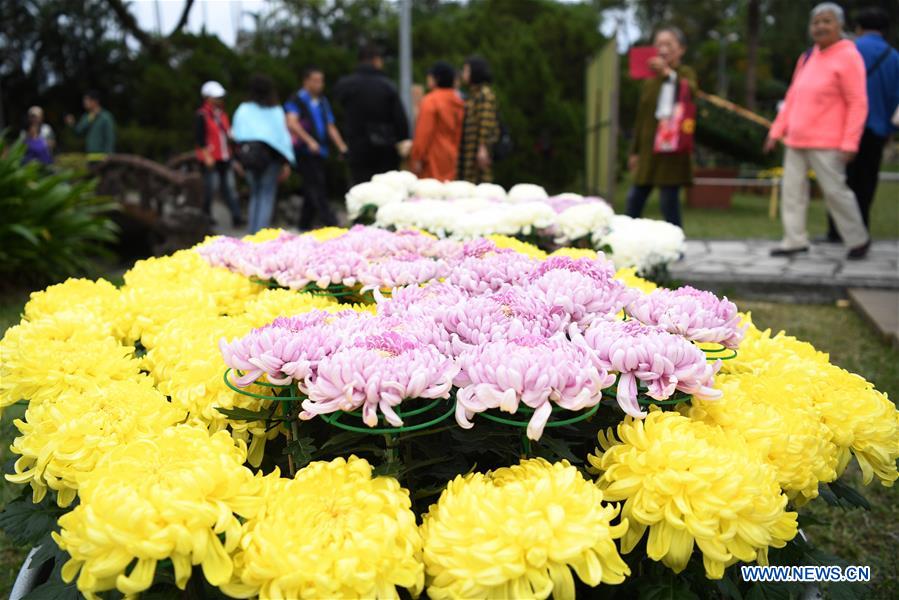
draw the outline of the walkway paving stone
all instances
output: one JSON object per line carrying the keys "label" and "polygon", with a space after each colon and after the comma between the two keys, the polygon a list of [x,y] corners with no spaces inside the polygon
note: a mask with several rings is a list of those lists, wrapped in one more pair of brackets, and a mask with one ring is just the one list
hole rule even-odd
{"label": "walkway paving stone", "polygon": [[882,335],[895,346],[899,346],[899,290],[849,289],[849,296],[852,303],[856,308],[878,331]]}
{"label": "walkway paving stone", "polygon": [[778,293],[799,294],[808,293],[830,298],[844,297],[848,288],[899,290],[899,240],[874,241],[867,259],[859,261],[847,261],[845,246],[832,244],[813,245],[809,252],[791,257],[771,257],[769,253],[777,244],[770,240],[688,240],[684,259],[669,266],[670,275],[678,281],[712,289],[727,290],[731,293]]}

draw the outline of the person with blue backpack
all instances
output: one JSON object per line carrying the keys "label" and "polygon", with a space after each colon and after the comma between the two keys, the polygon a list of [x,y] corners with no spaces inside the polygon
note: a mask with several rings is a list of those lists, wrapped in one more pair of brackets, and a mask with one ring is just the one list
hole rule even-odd
{"label": "person with blue backpack", "polygon": [[[891,121],[899,106],[899,52],[888,43],[884,36],[889,26],[889,18],[885,11],[878,7],[865,7],[856,16],[856,35],[855,44],[865,63],[868,104],[868,113],[857,153],[846,169],[847,184],[855,194],[865,224],[870,230],[870,212],[876,191],[883,152],[889,138],[898,129]],[[841,239],[832,216],[828,215],[829,227],[824,242],[839,243]]]}
{"label": "person with blue backpack", "polygon": [[347,154],[347,146],[335,124],[334,118],[328,99],[323,95],[325,80],[321,68],[310,66],[303,72],[303,86],[284,106],[288,128],[293,138],[297,159],[297,169],[303,180],[303,199],[298,226],[300,230],[311,229],[317,215],[323,226],[333,226],[337,224],[337,219],[329,203],[327,183],[326,161],[329,155],[328,138],[333,142],[342,157]]}

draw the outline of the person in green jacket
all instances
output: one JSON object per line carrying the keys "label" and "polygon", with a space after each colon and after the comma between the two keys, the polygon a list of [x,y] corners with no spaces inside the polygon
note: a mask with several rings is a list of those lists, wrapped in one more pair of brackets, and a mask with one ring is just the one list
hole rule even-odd
{"label": "person in green jacket", "polygon": [[76,123],[74,115],[67,115],[66,122],[69,126],[73,126],[76,134],[85,138],[85,151],[88,155],[88,161],[99,161],[115,151],[115,122],[110,112],[102,108],[98,93],[94,91],[89,91],[84,94],[83,105],[86,112]]}
{"label": "person in green jacket", "polygon": [[669,116],[677,100],[678,80],[683,77],[688,81],[691,93],[695,94],[697,88],[695,71],[680,62],[686,49],[686,41],[683,33],[678,28],[667,26],[656,31],[653,41],[659,55],[649,60],[649,66],[657,75],[643,83],[638,105],[628,166],[634,177],[633,184],[627,197],[626,211],[628,215],[635,218],[640,216],[654,186],[660,187],[661,209],[666,221],[681,226],[679,197],[680,187],[692,184],[692,156],[687,153],[655,153],[653,149],[658,119]]}

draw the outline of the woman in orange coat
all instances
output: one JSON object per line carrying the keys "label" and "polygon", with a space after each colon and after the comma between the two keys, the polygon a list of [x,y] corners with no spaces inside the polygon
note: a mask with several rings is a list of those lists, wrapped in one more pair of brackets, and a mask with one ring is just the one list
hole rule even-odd
{"label": "woman in orange coat", "polygon": [[411,154],[411,168],[420,178],[433,178],[444,181],[456,179],[459,151],[464,115],[464,102],[454,88],[455,73],[452,67],[444,62],[436,62],[427,74],[427,85],[431,91],[422,99],[417,119]]}

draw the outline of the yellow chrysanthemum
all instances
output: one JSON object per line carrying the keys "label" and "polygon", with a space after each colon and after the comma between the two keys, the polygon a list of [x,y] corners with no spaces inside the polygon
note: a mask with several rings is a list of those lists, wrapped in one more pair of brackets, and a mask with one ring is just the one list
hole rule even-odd
{"label": "yellow chrysanthemum", "polygon": [[15,424],[21,435],[12,442],[11,451],[20,455],[15,464],[15,475],[6,475],[7,480],[21,484],[29,483],[33,491],[33,500],[36,504],[44,498],[48,488],[57,491],[57,503],[62,507],[68,506],[76,495],[79,478],[92,471],[101,457],[112,449],[136,439],[158,435],[162,430],[184,419],[184,413],[176,408],[159,392],[153,387],[150,379],[144,376],[139,382],[127,381],[111,381],[99,384],[96,388],[83,390],[71,389],[63,391],[54,401],[30,405],[23,420],[16,420]]}
{"label": "yellow chrysanthemum", "polygon": [[[265,288],[248,278],[224,268],[211,266],[200,254],[193,250],[181,250],[169,256],[140,260],[124,275],[125,285],[121,291],[129,308],[132,320],[135,316],[154,321],[159,320],[164,321],[170,311],[162,308],[154,312],[153,302],[146,297],[155,293],[161,302],[171,304],[173,310],[177,304],[166,300],[165,296],[175,296],[182,301],[183,310],[195,313],[213,307],[213,314],[234,314],[242,311],[245,304]],[[142,333],[141,327],[137,326],[138,332]]]}
{"label": "yellow chrysanthemum", "polygon": [[567,462],[551,464],[542,459],[533,459],[485,474],[477,473],[456,477],[424,517],[422,528],[428,595],[436,600],[447,598],[574,598],[574,582],[571,569],[588,585],[621,583],[630,572],[618,553],[613,540],[625,534],[627,522],[612,527],[609,522],[618,514],[618,507],[602,504],[603,493]]}
{"label": "yellow chrysanthemum", "polygon": [[547,256],[545,252],[534,245],[505,235],[494,234],[486,237],[491,241],[499,248],[511,249],[521,254],[540,260],[544,260]]}
{"label": "yellow chrysanthemum", "polygon": [[327,241],[341,236],[348,232],[349,229],[337,227],[324,227],[304,233],[303,235],[309,236],[315,239],[316,241],[321,242]]}
{"label": "yellow chrysanthemum", "polygon": [[724,392],[723,398],[716,401],[705,401],[694,398],[691,407],[682,409],[692,419],[719,426],[729,433],[741,435],[763,460],[776,469],[778,480],[784,491],[798,506],[817,496],[819,483],[833,481],[836,477],[837,447],[831,442],[833,435],[819,417],[811,398],[790,392],[792,381],[774,377],[758,377],[753,374],[718,374],[715,386]]}
{"label": "yellow chrysanthemum", "polygon": [[896,463],[899,458],[899,412],[890,400],[860,376],[828,364],[823,369],[822,377],[811,375],[815,389],[812,396],[816,410],[820,413],[824,423],[833,433],[835,442],[841,449],[837,474],[842,474],[850,459],[850,453],[854,455],[862,472],[864,484],[869,484],[876,475],[883,486],[892,486],[899,476]]}
{"label": "yellow chrysanthemum", "polygon": [[284,230],[279,228],[266,228],[260,230],[253,234],[246,235],[241,238],[243,241],[253,243],[260,243],[274,240],[281,236],[284,232]]}
{"label": "yellow chrysanthemum", "polygon": [[71,278],[62,283],[50,286],[44,290],[32,293],[29,300],[24,309],[25,318],[31,321],[50,316],[54,313],[76,309],[89,311],[99,316],[110,318],[110,312],[116,311],[119,298],[119,292],[117,288],[107,281],[102,279],[95,281],[84,279]]}
{"label": "yellow chrysanthemum", "polygon": [[597,259],[598,253],[594,250],[586,248],[562,247],[549,254],[549,257],[558,256],[568,257],[574,259],[587,258],[593,260]]}
{"label": "yellow chrysanthemum", "polygon": [[832,443],[836,445],[838,454],[836,473],[840,475],[854,454],[858,462],[867,485],[876,475],[883,485],[891,485],[899,476],[895,463],[899,456],[899,413],[892,402],[861,377],[830,364],[827,354],[817,351],[812,345],[782,333],[772,336],[770,331],[761,331],[751,326],[739,348],[738,358],[725,362],[724,371],[753,377],[767,383],[771,391],[765,400],[770,403],[791,402],[810,402],[819,420],[830,430]]}
{"label": "yellow chrysanthemum", "polygon": [[392,477],[373,477],[368,461],[352,456],[327,462],[313,462],[298,472],[293,480],[283,479],[267,480],[264,510],[244,524],[240,550],[235,556],[234,581],[221,587],[227,594],[243,598],[257,595],[265,599],[336,598],[398,598],[397,587],[407,588],[415,597],[421,592],[424,577],[421,556],[421,540],[408,492]]}
{"label": "yellow chrysanthemum", "polygon": [[303,293],[285,289],[265,289],[246,303],[240,317],[248,325],[248,329],[264,326],[280,316],[293,316],[305,313],[314,309],[329,310],[347,310],[349,306],[338,304],[335,299],[322,295]]}
{"label": "yellow chrysanthemum", "polygon": [[652,410],[644,421],[628,417],[617,427],[618,442],[610,432],[598,434],[600,443],[605,450],[589,456],[590,463],[601,473],[598,482],[608,501],[625,500],[621,516],[629,521],[629,529],[621,541],[621,552],[631,552],[649,528],[647,555],[679,573],[685,568],[696,544],[702,553],[707,577],[720,580],[726,567],[738,561],[767,564],[767,547],[783,547],[797,532],[796,512],[785,512],[787,497],[781,492],[774,469],[763,462],[741,437],[672,412]]}
{"label": "yellow chrysanthemum", "polygon": [[615,274],[614,278],[619,280],[626,284],[627,286],[648,294],[658,288],[657,284],[638,276],[636,273],[636,268],[631,267],[618,269]]}
{"label": "yellow chrysanthemum", "polygon": [[112,380],[136,380],[139,376],[139,362],[133,358],[133,347],[120,345],[110,333],[111,326],[89,310],[71,310],[58,312],[32,322],[26,321],[7,330],[0,344],[0,409],[21,400],[37,403],[55,398],[65,391],[74,390],[80,391],[94,388],[101,382]]}
{"label": "yellow chrysanthemum", "polygon": [[[144,365],[155,380],[159,391],[171,398],[173,404],[188,413],[188,422],[205,427],[214,432],[229,428],[235,438],[249,444],[249,463],[255,467],[261,463],[266,441],[279,435],[279,429],[266,430],[265,422],[258,421],[230,420],[216,408],[241,408],[254,411],[265,410],[270,407],[270,401],[239,394],[228,387],[223,380],[225,368],[218,346],[218,341],[223,338],[232,339],[246,334],[250,328],[241,317],[194,316],[189,315],[171,319],[152,337],[153,342],[144,358]],[[251,386],[248,392],[271,394],[270,389]]]}
{"label": "yellow chrysanthemum", "polygon": [[[77,587],[87,598],[97,598],[96,593],[115,588],[127,595],[138,594],[151,586],[158,561],[172,559],[177,587],[184,589],[193,565],[201,565],[205,579],[215,586],[231,580],[233,568],[231,554],[240,542],[241,524],[236,515],[252,517],[260,507],[262,479],[243,467],[245,447],[237,446],[224,431],[210,436],[204,430],[182,425],[164,430],[157,436],[137,440],[109,451],[100,461],[96,468],[79,482],[80,505],[59,519],[61,532],[51,534],[59,547],[71,556],[62,569],[62,577],[67,583],[77,578]],[[124,573],[134,560],[130,573]]]}

